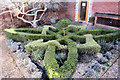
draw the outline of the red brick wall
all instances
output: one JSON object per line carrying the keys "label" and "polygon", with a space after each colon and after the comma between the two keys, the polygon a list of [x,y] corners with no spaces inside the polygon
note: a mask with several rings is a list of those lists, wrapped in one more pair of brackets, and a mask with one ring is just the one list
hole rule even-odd
{"label": "red brick wall", "polygon": [[67,8],[66,7],[65,11],[56,11],[52,13],[51,11],[47,11],[43,17],[42,19],[42,21],[43,19],[46,24],[49,23],[51,17],[54,17],[59,20],[60,19],[64,18],[68,18],[74,22],[75,20],[75,9],[76,3],[74,2],[68,2],[66,6]]}
{"label": "red brick wall", "polygon": [[120,14],[120,0],[118,3],[118,14]]}
{"label": "red brick wall", "polygon": [[68,8],[65,13],[65,17],[69,18],[70,19],[74,22],[75,20],[75,13],[76,3],[74,2],[69,2],[68,4]]}
{"label": "red brick wall", "polygon": [[118,2],[93,2],[92,13],[93,17],[96,12],[107,13],[113,13],[118,14]]}
{"label": "red brick wall", "polygon": [[[76,6],[76,3],[75,2],[68,2],[66,7],[67,7],[65,11],[54,11],[53,13],[52,11],[47,11],[47,12],[45,12],[44,16],[42,17],[42,19],[45,23],[44,24],[53,24],[50,22],[50,20],[52,17],[55,17],[58,20],[62,19],[62,18],[68,18],[74,22],[75,21],[75,6]],[[7,24],[10,23],[10,24],[13,24],[13,23],[11,23],[10,19],[11,20],[11,18],[10,16],[9,13],[1,15],[0,18],[5,20],[7,20],[7,23],[4,24]],[[16,27],[19,27],[19,26],[25,26],[25,25],[23,25],[24,24],[24,22],[22,22],[21,20],[14,18],[14,21],[13,21],[15,24],[14,24]],[[29,20],[30,20],[30,17],[29,17]],[[39,17],[40,15],[37,16]],[[4,21],[2,21],[4,23]],[[40,13],[39,14],[40,14]],[[22,23],[21,23],[22,22]],[[25,23],[26,24],[26,23]],[[4,26],[5,26],[5,25]]]}

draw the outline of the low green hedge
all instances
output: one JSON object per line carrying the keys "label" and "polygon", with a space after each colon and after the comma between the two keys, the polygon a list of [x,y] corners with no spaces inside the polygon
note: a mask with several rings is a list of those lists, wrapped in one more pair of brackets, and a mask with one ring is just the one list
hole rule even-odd
{"label": "low green hedge", "polygon": [[87,52],[91,52],[91,51],[95,53],[99,53],[99,52],[101,48],[102,47],[98,44],[97,43],[93,38],[94,37],[90,34],[86,34],[88,35],[83,35],[86,37],[85,44],[81,44],[77,45],[79,51],[83,53]]}
{"label": "low green hedge", "polygon": [[12,39],[16,41],[21,41],[34,40],[42,39],[47,40],[55,39],[55,35],[47,35],[41,34],[42,32],[43,31],[38,29],[24,28],[20,28],[18,29],[5,29],[4,31],[6,35],[6,37]]}
{"label": "low green hedge", "polygon": [[79,28],[79,30],[83,30],[87,28],[87,26],[80,26],[72,25],[68,25],[67,29],[68,28],[70,28],[78,30]]}
{"label": "low green hedge", "polygon": [[[101,47],[94,41],[96,40],[100,40],[102,39],[107,41],[111,41],[120,37],[120,30],[113,30],[101,29],[83,30],[79,30],[80,26],[78,29],[78,27],[74,28],[73,26],[68,28],[67,30],[67,27],[65,32],[66,34],[65,36],[61,35],[63,34],[63,31],[62,30],[58,30],[52,27],[49,26],[45,27],[45,25],[43,30],[35,29],[26,28],[12,29],[5,29],[4,31],[6,35],[6,37],[10,38],[17,41],[35,40],[37,40],[29,43],[25,46],[25,48],[27,53],[31,53],[38,50],[45,52],[45,55],[44,59],[45,63],[45,67],[47,71],[49,78],[70,78],[75,70],[77,62],[77,58],[78,56],[77,51],[84,52],[92,52],[90,51],[97,53],[100,51]],[[68,54],[67,60],[64,62],[63,66],[59,67],[55,58],[55,49],[60,49],[58,50],[66,49],[69,51]],[[85,44],[77,44],[74,42],[81,42]],[[70,29],[74,31],[74,33],[69,32]],[[66,45],[62,45],[61,42],[65,42]],[[35,59],[40,59],[40,57],[35,56],[33,56],[37,58]],[[51,28],[53,29],[50,29]],[[77,30],[79,31],[76,31]],[[55,39],[57,40],[54,40]]]}
{"label": "low green hedge", "polygon": [[47,49],[48,45],[53,45],[58,46],[58,49],[66,49],[67,47],[68,46],[61,45],[58,41],[54,40],[51,40],[47,42],[43,42],[43,39],[39,39],[41,40],[38,40],[28,43],[25,47],[27,53],[30,53],[37,50],[38,49],[44,51]]}
{"label": "low green hedge", "polygon": [[120,37],[120,30],[106,29],[91,29],[89,30],[82,30],[75,33],[76,34],[80,36],[82,36],[86,34],[92,34],[94,39],[97,40],[101,40],[112,41]]}
{"label": "low green hedge", "polygon": [[[17,41],[21,41],[32,40],[44,39],[46,41],[50,40],[57,39],[64,37],[76,38],[74,39],[79,40],[81,41],[85,39],[86,38],[82,35],[88,34],[92,34],[94,39],[97,41],[97,40],[101,40],[112,41],[115,39],[119,38],[120,36],[120,30],[115,30],[101,29],[97,29],[83,30],[79,30],[77,31],[75,30],[80,28],[71,28],[73,27],[66,28],[65,32],[66,34],[65,36],[61,35],[64,33],[62,32],[64,31],[60,30],[59,31],[53,27],[49,26],[44,26],[44,29],[43,30],[37,29],[26,28],[12,29],[5,29],[4,31],[6,35],[6,37],[10,38]],[[72,33],[68,31],[73,31],[73,33]],[[53,30],[50,30],[51,29]]]}
{"label": "low green hedge", "polygon": [[47,69],[47,73],[50,79],[51,78],[71,78],[73,73],[76,69],[77,59],[78,55],[77,52],[77,48],[76,43],[69,39],[63,39],[67,42],[68,46],[68,51],[69,51],[67,59],[64,63],[63,66],[59,67],[59,65],[58,65],[54,55],[56,46],[54,45],[49,45],[46,51],[44,59],[45,65],[46,71]]}
{"label": "low green hedge", "polygon": [[43,36],[44,35],[47,35],[47,32],[50,28],[55,29],[57,29],[55,27],[47,25],[42,26],[44,27],[42,31]]}
{"label": "low green hedge", "polygon": [[[36,51],[36,50],[45,51],[45,58],[44,56],[45,67],[47,71],[47,73],[50,79],[51,78],[70,78],[75,70],[76,68],[78,54],[77,53],[77,48],[76,43],[69,39],[68,39],[60,38],[62,39],[47,41],[49,42],[43,42],[42,38],[41,40],[34,41],[29,43],[25,46],[27,54],[28,53],[30,53]],[[64,49],[68,49],[69,51],[67,59],[68,60],[64,62],[63,66],[59,67],[59,66],[55,58],[55,51],[56,47],[61,50]],[[64,40],[66,45],[62,45],[58,42],[63,42]]]}

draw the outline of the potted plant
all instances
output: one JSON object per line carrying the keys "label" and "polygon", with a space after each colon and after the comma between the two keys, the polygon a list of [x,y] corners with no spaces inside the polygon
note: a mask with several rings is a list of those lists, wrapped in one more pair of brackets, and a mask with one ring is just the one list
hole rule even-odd
{"label": "potted plant", "polygon": [[95,17],[89,17],[89,25],[94,25]]}

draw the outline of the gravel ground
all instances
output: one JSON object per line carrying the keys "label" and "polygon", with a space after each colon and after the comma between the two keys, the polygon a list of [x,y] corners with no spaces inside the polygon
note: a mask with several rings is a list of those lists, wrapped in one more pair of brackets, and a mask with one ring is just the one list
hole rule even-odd
{"label": "gravel ground", "polygon": [[0,45],[1,43],[0,48],[0,59],[2,60],[0,60],[2,63],[0,65],[1,69],[2,69],[0,73],[2,75],[0,77],[3,78],[22,78],[23,76],[21,72],[19,70],[15,62],[11,56],[10,57],[10,52],[6,44],[5,43],[5,38],[2,34],[0,37]]}
{"label": "gravel ground", "polygon": [[113,65],[104,75],[105,76],[100,77],[103,78],[117,78],[118,74],[118,59]]}
{"label": "gravel ground", "polygon": [[[92,63],[93,65],[96,61],[95,57],[93,60],[87,63],[82,62],[84,63],[80,62],[78,63],[77,66],[76,71],[73,75],[72,78],[101,78],[99,77],[104,78],[117,78],[118,74],[118,62],[119,60],[116,61],[110,69],[103,75],[103,73],[110,67],[105,65],[107,64],[100,64],[101,66],[100,72],[93,70],[92,65]],[[111,59],[109,61],[109,66],[110,64],[111,66],[114,61],[119,55],[118,54],[120,53],[115,54],[115,56]],[[86,77],[86,72],[88,69],[92,70],[89,75],[93,75],[88,77],[87,75]],[[103,66],[105,69],[106,70],[102,70]]]}

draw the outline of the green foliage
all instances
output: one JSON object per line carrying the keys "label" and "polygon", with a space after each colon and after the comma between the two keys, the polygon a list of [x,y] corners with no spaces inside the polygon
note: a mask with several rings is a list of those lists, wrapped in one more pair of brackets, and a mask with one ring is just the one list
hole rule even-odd
{"label": "green foliage", "polygon": [[[52,30],[48,30],[48,28],[51,28],[48,26],[47,25],[47,30],[45,26],[44,30],[36,29],[27,28],[11,29],[5,29],[4,31],[6,35],[6,37],[10,38],[17,41],[22,41],[33,40],[44,39],[44,41],[46,41],[56,39],[61,38],[64,36],[60,35],[63,31],[56,31],[58,30],[52,27]],[[75,29],[79,29],[77,28],[73,28],[69,27],[71,28],[66,28],[65,34],[66,32],[67,36],[64,37],[68,37],[73,38],[73,36],[76,40],[80,40],[81,41],[85,39],[86,38],[82,35],[88,34],[92,34],[94,39],[97,41],[97,40],[101,40],[112,41],[119,38],[120,36],[120,30],[113,30],[103,29],[99,29],[83,30],[78,31]],[[69,32],[71,29],[74,33]]]}
{"label": "green foliage", "polygon": [[58,21],[57,26],[57,28],[61,30],[63,28],[69,27],[67,26],[73,23],[72,22],[72,21],[67,18],[63,18],[65,19],[60,19],[62,20]]}
{"label": "green foliage", "polygon": [[86,43],[84,44],[80,44],[76,46],[78,46],[78,50],[82,52],[91,52],[91,51],[96,53],[100,53],[99,52],[101,48],[101,46],[99,46],[95,40],[93,38],[91,34],[88,34],[83,36],[87,37],[86,38]]}
{"label": "green foliage", "polygon": [[89,22],[94,22],[95,18],[96,17],[90,17],[89,20]]}
{"label": "green foliage", "polygon": [[38,40],[31,42],[25,46],[27,54],[28,53],[30,53],[37,50],[37,49],[42,50],[46,51],[45,50],[47,49],[48,45],[53,45],[58,46],[58,49],[66,49],[67,47],[68,46],[61,45],[58,41],[54,40],[51,40],[47,42],[43,42],[43,39],[39,40]]}
{"label": "green foliage", "polygon": [[[120,30],[113,30],[101,29],[87,30],[80,29],[84,27],[76,26],[69,26],[65,31],[66,35],[65,36],[61,35],[63,32],[63,31],[57,29],[49,26],[44,26],[44,30],[26,28],[14,29],[5,29],[4,31],[6,35],[6,37],[10,38],[17,41],[22,41],[35,40],[37,41],[29,42],[25,47],[27,53],[31,53],[35,60],[38,60],[43,59],[42,53],[41,51],[45,52],[45,56],[44,59],[45,63],[45,67],[47,71],[48,76],[51,78],[70,78],[75,70],[76,69],[77,59],[78,55],[77,52],[92,52],[90,51],[97,53],[99,52],[101,47],[99,46],[101,45],[105,46],[104,45],[104,43],[101,43],[100,41],[100,45],[96,43],[98,42],[95,42],[99,40],[112,41],[117,38],[120,37]],[[66,58],[66,56],[62,54],[62,55],[60,54],[55,57],[55,51],[56,49],[61,50],[63,49],[68,50],[68,55],[67,59],[61,67],[60,68],[57,62],[56,58],[61,60]],[[83,44],[77,44],[76,46],[76,42],[79,42]],[[106,48],[109,49],[110,46]],[[107,44],[105,44],[106,47]],[[85,29],[85,27],[83,28]],[[73,34],[72,32],[73,30]],[[40,51],[37,51],[38,50]]]}
{"label": "green foliage", "polygon": [[107,69],[104,67],[102,67],[102,70],[105,71]]}
{"label": "green foliage", "polygon": [[86,34],[92,34],[94,39],[97,41],[98,40],[102,40],[111,41],[115,40],[120,37],[120,30],[106,29],[91,29],[89,30],[81,30],[75,33],[76,34],[80,36],[82,36]]}
{"label": "green foliage", "polygon": [[71,32],[72,33],[82,30],[86,29],[86,26],[80,26],[72,25],[68,25],[67,29],[66,27],[66,32]]}
{"label": "green foliage", "polygon": [[[46,48],[44,60],[45,62],[45,67],[47,71],[49,77],[52,78],[69,78],[71,77],[73,72],[74,72],[76,67],[78,54],[77,53],[77,48],[76,43],[69,39],[65,39],[61,38],[63,39],[59,39],[56,41],[54,40],[46,42],[43,42],[43,40],[39,40],[31,42],[25,46],[26,49],[28,53],[31,53],[31,51],[41,50],[45,50]],[[56,47],[61,50],[62,49],[66,49],[68,48],[69,52],[68,54],[67,61],[64,62],[63,67],[62,65],[59,69],[59,66],[55,58],[55,54],[54,55]],[[40,55],[39,54],[41,53],[32,53],[32,54],[35,58],[35,60],[39,60],[40,59]],[[56,57],[60,57],[57,59],[65,59],[66,57],[65,55],[61,54],[57,55]],[[67,46],[63,45],[62,45],[58,42],[63,42],[64,40],[65,42],[68,46],[67,48]]]}
{"label": "green foliage", "polygon": [[46,25],[44,26],[42,27],[44,27],[42,31],[42,34],[45,35],[46,35],[48,30],[50,29],[48,28],[57,29],[55,27]]}
{"label": "green foliage", "polygon": [[42,32],[42,30],[38,29],[24,28],[21,28],[17,29],[5,29],[4,31],[6,35],[6,37],[12,39],[16,41],[21,41],[34,40],[43,39],[48,40],[55,39],[55,36],[53,35],[45,35],[41,34]]}
{"label": "green foliage", "polygon": [[75,71],[76,67],[78,54],[77,53],[77,48],[76,44],[72,41],[68,39],[65,39],[68,45],[68,49],[69,51],[67,59],[68,60],[64,62],[63,66],[59,67],[59,65],[58,65],[56,60],[54,56],[55,50],[55,46],[53,45],[49,45],[46,51],[44,60],[45,62],[45,67],[47,71],[47,73],[50,79],[51,78],[70,78],[71,77],[73,72]]}
{"label": "green foliage", "polygon": [[80,26],[72,25],[68,25],[68,28],[71,28],[77,30],[75,31],[79,30],[77,31],[82,30],[86,29],[87,26]]}
{"label": "green foliage", "polygon": [[61,63],[63,65],[65,60],[67,59],[67,55],[64,53],[58,53],[60,54],[55,54],[55,59],[56,59],[58,64],[60,65]]}
{"label": "green foliage", "polygon": [[31,54],[33,58],[34,61],[43,60],[44,58],[44,51],[38,50],[36,51]]}
{"label": "green foliage", "polygon": [[109,67],[110,66],[109,62],[106,62],[105,65]]}
{"label": "green foliage", "polygon": [[59,59],[64,60],[67,58],[66,54],[62,53],[58,53],[60,54],[55,54],[55,58],[58,60],[61,60]]}

